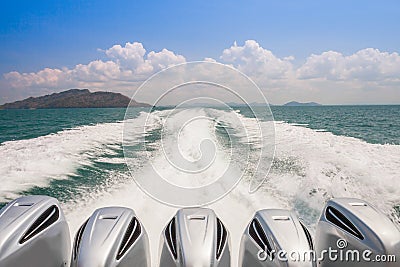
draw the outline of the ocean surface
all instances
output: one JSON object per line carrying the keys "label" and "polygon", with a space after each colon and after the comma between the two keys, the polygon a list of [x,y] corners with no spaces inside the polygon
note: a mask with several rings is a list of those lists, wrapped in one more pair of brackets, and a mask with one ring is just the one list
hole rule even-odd
{"label": "ocean surface", "polygon": [[[134,209],[146,228],[150,238],[154,264],[157,259],[159,236],[166,223],[176,212],[177,208],[160,203],[142,192],[135,183],[126,164],[122,143],[124,124],[128,122],[139,126],[151,118],[145,129],[130,140],[136,152],[129,154],[134,165],[133,173],[152,179],[145,166],[150,162],[158,168],[168,170],[170,162],[162,160],[163,136],[167,138],[181,134],[180,125],[186,125],[183,133],[185,137],[178,140],[183,153],[195,158],[199,155],[200,141],[208,138],[215,141],[218,155],[213,163],[217,169],[226,165],[224,154],[233,151],[232,157],[239,168],[256,158],[262,143],[257,141],[257,125],[266,126],[268,115],[255,118],[248,108],[236,107],[231,110],[198,107],[178,110],[173,113],[168,109],[155,110],[150,115],[142,108],[133,109],[125,119],[125,109],[0,110],[0,208],[9,201],[22,195],[43,194],[55,197],[61,202],[73,235],[82,222],[98,207],[116,205],[128,206]],[[400,221],[400,106],[338,106],[294,107],[272,106],[275,123],[274,136],[275,155],[271,167],[264,170],[268,174],[260,189],[250,195],[248,191],[248,180],[244,179],[225,197],[209,205],[226,224],[231,233],[234,254],[237,253],[241,234],[255,211],[264,208],[283,208],[294,209],[309,226],[314,229],[325,201],[333,197],[351,197],[362,198],[378,207],[398,225]],[[206,173],[193,183],[187,177],[171,172],[171,179],[191,185],[212,180],[212,173]],[[216,118],[212,120],[184,124],[195,116]],[[250,144],[250,158],[241,158],[241,148]]]}

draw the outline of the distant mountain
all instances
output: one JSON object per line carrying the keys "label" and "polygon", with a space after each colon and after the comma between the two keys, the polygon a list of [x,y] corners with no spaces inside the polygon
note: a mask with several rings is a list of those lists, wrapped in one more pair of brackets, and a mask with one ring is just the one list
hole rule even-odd
{"label": "distant mountain", "polygon": [[[193,103],[186,103],[182,105],[179,106],[182,107],[227,107],[225,106],[234,107],[249,107],[247,106],[254,107],[258,107],[262,106],[263,107],[265,106],[266,108],[267,104],[265,103],[261,103],[253,102],[248,104],[246,103],[226,102],[228,103],[210,103],[200,102],[197,102]],[[271,104],[269,104],[269,106],[274,106]]]}
{"label": "distant mountain", "polygon": [[321,104],[314,102],[301,103],[301,102],[292,101],[290,102],[289,102],[283,105],[284,106],[321,106]]}
{"label": "distant mountain", "polygon": [[[106,92],[100,91],[91,93],[88,89],[71,89],[59,93],[55,93],[39,97],[31,97],[23,100],[5,104],[0,106],[0,109],[38,109],[61,108],[104,108],[127,107],[131,101],[130,98],[119,93]],[[149,107],[150,105],[143,103],[136,102],[132,100],[131,106],[138,107]]]}
{"label": "distant mountain", "polygon": [[[254,102],[243,104],[245,103],[237,103],[232,102],[228,103],[228,105],[233,106],[246,106],[255,107],[266,106],[269,104],[265,103],[260,103]],[[271,106],[271,104],[268,105]]]}

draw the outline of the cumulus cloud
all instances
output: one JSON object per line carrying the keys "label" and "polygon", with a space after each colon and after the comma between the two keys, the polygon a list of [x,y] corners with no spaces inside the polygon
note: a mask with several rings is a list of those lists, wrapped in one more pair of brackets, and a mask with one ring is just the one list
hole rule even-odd
{"label": "cumulus cloud", "polygon": [[38,85],[44,84],[47,86],[57,86],[60,81],[65,79],[65,72],[59,69],[54,69],[46,68],[36,73],[20,73],[15,71],[4,74],[4,78],[8,81],[10,86],[16,88],[25,88]]}
{"label": "cumulus cloud", "polygon": [[389,79],[398,79],[400,72],[400,57],[398,53],[394,52],[395,53],[382,52],[377,49],[368,48],[359,51],[351,55],[346,56],[341,53],[333,51],[325,52],[319,55],[311,55],[306,61],[297,71],[298,78],[303,79],[316,79],[339,80],[346,81],[354,79],[361,81],[381,81]]}
{"label": "cumulus cloud", "polygon": [[127,42],[123,48],[121,45],[115,45],[105,51],[105,54],[110,58],[116,61],[120,65],[130,69],[135,69],[144,63],[144,58],[146,51],[141,43],[136,42],[132,43]]}
{"label": "cumulus cloud", "polygon": [[162,49],[160,52],[150,51],[147,55],[142,43],[126,43],[125,46],[115,45],[104,51],[109,60],[105,61],[99,60],[92,61],[87,64],[79,64],[71,69],[66,68],[58,69],[54,69],[46,68],[37,72],[27,73],[12,72],[4,74],[4,78],[10,87],[18,89],[29,89],[30,87],[41,88],[65,89],[71,87],[85,87],[99,89],[106,88],[114,83],[111,81],[119,81],[132,82],[141,81],[155,72],[167,67],[185,62],[185,58],[166,49]]}
{"label": "cumulus cloud", "polygon": [[237,67],[241,71],[248,75],[253,76],[264,75],[262,76],[277,79],[287,78],[291,73],[293,66],[291,61],[294,57],[289,57],[281,59],[276,56],[269,50],[262,47],[254,40],[246,40],[243,46],[238,46],[236,42],[229,48],[224,50],[221,56],[222,61]]}
{"label": "cumulus cloud", "polygon": [[[329,51],[318,54],[313,54],[306,58],[303,64],[297,65],[293,63],[294,56],[279,57],[253,40],[246,40],[242,46],[236,43],[222,51],[219,61],[237,68],[255,81],[264,92],[272,103],[282,103],[290,100],[309,101],[319,101],[323,103],[356,103],[366,101],[372,103],[381,102],[385,103],[400,102],[400,55],[396,52],[383,52],[377,49],[369,48],[363,49],[348,56],[336,51]],[[6,73],[0,81],[2,88],[2,94],[1,99],[12,99],[10,92],[15,91],[14,97],[36,95],[75,87],[116,91],[131,95],[132,89],[136,88],[147,78],[156,72],[167,67],[186,62],[185,57],[167,49],[147,52],[142,43],[135,42],[122,45],[117,44],[103,51],[106,60],[95,60],[85,64],[79,64],[72,68],[46,68],[37,72],[28,73],[12,72]],[[216,62],[214,58],[204,58],[205,61]]]}
{"label": "cumulus cloud", "polygon": [[120,45],[115,45],[104,52],[108,57],[116,62],[120,66],[125,69],[132,71],[133,74],[149,74],[167,67],[185,62],[185,56],[175,54],[175,53],[164,48],[159,52],[152,51],[148,53],[146,59],[146,51],[141,43],[136,42],[132,43],[126,43],[124,47]]}
{"label": "cumulus cloud", "polygon": [[105,81],[109,80],[118,79],[121,75],[122,71],[119,65],[113,61],[106,61],[106,62],[99,60],[95,60],[97,61],[93,61],[86,65],[81,64],[77,65],[74,69],[70,70],[65,70],[69,77],[77,81],[84,81],[88,82],[95,81]]}
{"label": "cumulus cloud", "polygon": [[262,47],[255,40],[248,40],[241,46],[235,43],[232,47],[224,50],[220,58],[225,63],[233,65],[256,81],[272,103],[283,103],[294,99],[301,101],[318,101],[324,103],[400,103],[400,74],[400,56],[397,52],[390,53],[371,48],[362,49],[348,56],[336,51],[328,51],[317,55],[313,54],[308,57],[302,65],[295,66],[293,62],[294,56],[280,58],[271,51]]}
{"label": "cumulus cloud", "polygon": [[215,59],[208,57],[206,57],[206,59],[205,57],[203,61],[208,62],[216,63],[217,61]]}

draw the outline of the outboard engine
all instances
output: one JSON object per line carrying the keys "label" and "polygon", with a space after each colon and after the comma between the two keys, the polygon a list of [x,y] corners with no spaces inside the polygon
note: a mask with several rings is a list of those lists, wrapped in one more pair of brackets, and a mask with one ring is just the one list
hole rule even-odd
{"label": "outboard engine", "polygon": [[84,222],[77,232],[75,237],[71,262],[71,267],[139,267],[150,267],[150,259],[149,242],[147,234],[144,228],[139,221],[132,209],[121,207],[104,207],[96,210],[88,220]]}
{"label": "outboard engine", "polygon": [[43,196],[25,196],[12,201],[0,210],[0,267],[61,267],[68,266],[70,257],[71,245],[69,230],[66,220],[57,200],[51,197]]}
{"label": "outboard engine", "polygon": [[185,208],[178,211],[177,213],[168,224],[162,233],[161,240],[161,244],[160,267],[230,267],[230,239],[229,234],[224,225],[221,221],[211,209],[199,208]]}
{"label": "outboard engine", "polygon": [[[319,262],[319,266],[391,266],[400,266],[400,232],[392,222],[385,215],[368,203],[362,200],[350,198],[336,198],[327,202],[317,226],[316,239],[317,248],[316,246],[317,255],[320,256]],[[333,254],[334,258],[328,254],[330,250],[336,250],[337,252]],[[377,262],[382,259],[386,262]]]}
{"label": "outboard engine", "polygon": [[239,267],[275,267],[286,266],[290,267],[299,266],[316,266],[314,259],[313,242],[312,238],[306,226],[300,221],[295,213],[289,210],[275,209],[265,209],[257,212],[246,229],[242,237],[239,255]]}

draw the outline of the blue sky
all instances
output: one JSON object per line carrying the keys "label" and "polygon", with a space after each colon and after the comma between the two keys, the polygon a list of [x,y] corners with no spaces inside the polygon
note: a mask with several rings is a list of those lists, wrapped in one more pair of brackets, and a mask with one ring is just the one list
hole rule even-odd
{"label": "blue sky", "polygon": [[[313,54],[319,55],[327,51],[334,51],[349,56],[363,49],[371,48],[391,54],[400,52],[400,5],[398,1],[56,1],[52,1],[3,1],[0,11],[0,73],[3,77],[0,83],[1,102],[41,93],[37,85],[35,90],[29,88],[11,89],[3,75],[13,71],[20,73],[35,73],[45,68],[60,69],[65,68],[72,69],[78,64],[86,64],[97,59],[108,61],[104,51],[117,44],[123,46],[127,43],[140,42],[147,51],[160,51],[165,48],[178,55],[183,55],[186,61],[201,60],[207,57],[220,61],[222,52],[232,46],[235,40],[239,46],[243,46],[246,40],[255,40],[259,46],[273,53],[277,58],[294,57],[291,61],[294,67],[300,67]],[[371,102],[369,98],[346,101],[365,103]],[[304,95],[305,100],[320,100],[327,102],[326,99],[311,99]],[[395,93],[394,98],[400,103],[399,95]],[[388,102],[384,98],[376,103]],[[337,100],[336,103],[345,103],[345,100]],[[286,101],[278,98],[277,102]],[[59,90],[64,86],[56,86]]]}

